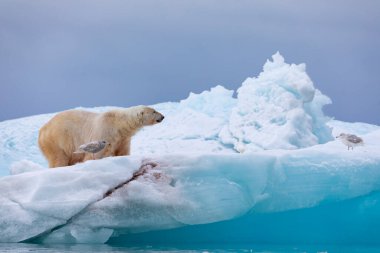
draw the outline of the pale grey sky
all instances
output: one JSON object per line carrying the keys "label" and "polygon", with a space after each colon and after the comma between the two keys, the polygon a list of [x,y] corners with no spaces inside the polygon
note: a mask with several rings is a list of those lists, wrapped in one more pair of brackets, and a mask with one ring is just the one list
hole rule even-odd
{"label": "pale grey sky", "polygon": [[380,1],[372,0],[355,1],[351,0],[321,0],[317,1],[289,0],[244,1],[206,0],[185,1],[171,0],[164,1],[156,0],[70,0],[60,1],[38,0],[0,0],[0,121],[24,116],[64,110],[80,106],[88,107],[109,105],[124,106],[172,101],[178,101],[187,97],[190,91],[197,93],[219,84],[235,91],[247,77],[258,75],[266,59],[279,50],[288,63],[306,63],[308,72],[316,87],[333,100],[333,104],[327,107],[325,111],[328,115],[344,121],[361,121],[380,125],[380,64]]}

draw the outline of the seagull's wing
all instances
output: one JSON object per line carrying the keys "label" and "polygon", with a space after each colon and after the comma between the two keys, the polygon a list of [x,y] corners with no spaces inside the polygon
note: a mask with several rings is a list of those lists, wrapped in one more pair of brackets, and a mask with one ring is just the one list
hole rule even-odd
{"label": "seagull's wing", "polygon": [[92,142],[94,143],[89,143],[86,148],[88,151],[92,152],[96,152],[99,148],[100,144],[97,142]]}
{"label": "seagull's wing", "polygon": [[363,140],[359,137],[355,135],[349,135],[346,137],[348,141],[356,144],[363,142]]}
{"label": "seagull's wing", "polygon": [[87,145],[85,144],[81,144],[83,145],[80,145],[78,149],[82,151],[84,151]]}

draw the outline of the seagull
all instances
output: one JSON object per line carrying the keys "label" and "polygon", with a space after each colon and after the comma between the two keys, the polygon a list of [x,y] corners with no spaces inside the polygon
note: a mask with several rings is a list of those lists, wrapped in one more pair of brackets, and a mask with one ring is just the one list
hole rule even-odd
{"label": "seagull", "polygon": [[73,152],[76,153],[92,153],[93,159],[95,159],[94,154],[99,152],[105,148],[106,146],[111,144],[106,141],[93,141],[79,146],[78,151]]}
{"label": "seagull", "polygon": [[347,145],[349,151],[350,147],[351,147],[352,151],[354,146],[364,145],[363,139],[355,135],[351,134],[349,134],[341,133],[340,135],[336,137],[336,138],[341,140],[343,144]]}

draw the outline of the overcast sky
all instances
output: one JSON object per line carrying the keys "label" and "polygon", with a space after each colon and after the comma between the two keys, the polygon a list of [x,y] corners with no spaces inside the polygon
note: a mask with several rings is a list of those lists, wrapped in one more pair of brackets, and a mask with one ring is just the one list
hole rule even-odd
{"label": "overcast sky", "polygon": [[306,63],[308,72],[316,87],[331,98],[334,103],[325,109],[326,114],[340,120],[380,124],[380,0],[343,0],[339,1],[329,0],[308,1],[300,0],[255,1],[223,0],[169,0],[165,1],[155,0],[66,0],[62,1],[38,0],[0,0],[0,121],[30,115],[60,111],[80,106],[90,107],[110,105],[126,107],[139,104],[152,104],[169,101],[178,101],[187,97],[190,91],[197,93],[219,84],[235,91],[247,77],[256,76],[262,69],[262,64],[278,50],[289,63]]}

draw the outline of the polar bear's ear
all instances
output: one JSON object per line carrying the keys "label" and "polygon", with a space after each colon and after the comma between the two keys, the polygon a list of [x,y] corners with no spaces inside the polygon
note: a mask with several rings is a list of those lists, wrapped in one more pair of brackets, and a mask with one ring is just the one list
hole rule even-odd
{"label": "polar bear's ear", "polygon": [[144,118],[144,111],[140,111],[142,112],[139,112],[138,116],[142,121]]}

